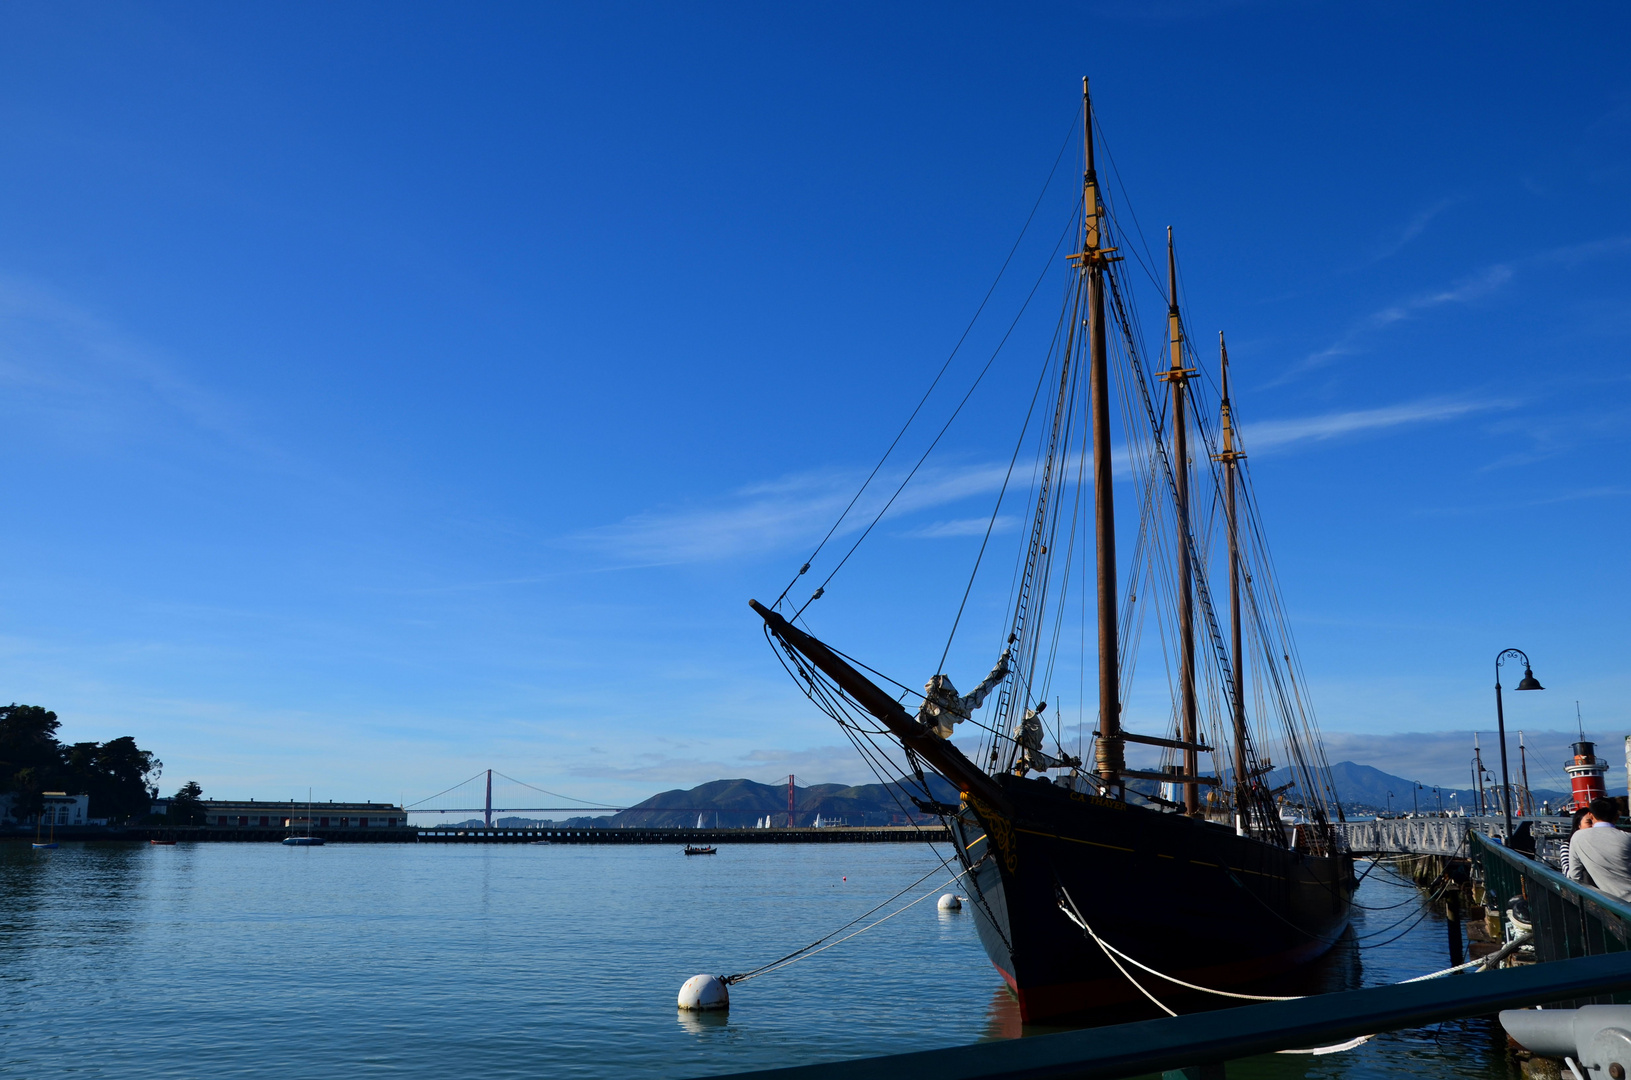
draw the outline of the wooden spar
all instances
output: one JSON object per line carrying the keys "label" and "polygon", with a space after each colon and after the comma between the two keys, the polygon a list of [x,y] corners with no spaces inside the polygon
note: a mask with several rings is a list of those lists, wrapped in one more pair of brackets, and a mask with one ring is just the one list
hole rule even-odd
{"label": "wooden spar", "polygon": [[[1173,435],[1173,462],[1177,527],[1181,669],[1181,740],[1192,745],[1197,741],[1197,716],[1194,623],[1193,573],[1189,543],[1190,529],[1186,401],[1187,380],[1196,370],[1184,367],[1182,330],[1178,304],[1172,230],[1168,227],[1169,327],[1170,368],[1159,377],[1171,385]],[[1183,785],[1185,810],[1190,816],[1201,813],[1199,786],[1191,780]],[[1184,775],[1194,778],[1199,772],[1198,754],[1193,748],[1184,750]]]}
{"label": "wooden spar", "polygon": [[1089,299],[1089,387],[1092,422],[1098,640],[1099,736],[1095,746],[1096,768],[1100,777],[1109,784],[1118,784],[1124,765],[1119,696],[1119,660],[1113,484],[1105,314],[1104,270],[1109,252],[1101,248],[1100,207],[1095,167],[1091,101],[1088,80],[1083,78],[1084,162],[1083,199],[1084,233],[1079,265],[1087,280]]}
{"label": "wooden spar", "polygon": [[[1212,752],[1212,747],[1202,744],[1151,736],[1141,735],[1123,731],[1122,736],[1125,741],[1136,743],[1176,749],[1193,749],[1199,752]],[[1123,775],[1131,775],[1129,772]]]}
{"label": "wooden spar", "polygon": [[750,599],[750,606],[764,621],[772,633],[815,665],[857,703],[886,726],[904,746],[919,756],[961,791],[975,796],[1006,813],[1010,803],[991,778],[948,741],[933,733],[897,701],[835,654],[819,640],[793,626],[783,616]]}
{"label": "wooden spar", "polygon": [[1230,597],[1235,796],[1236,810],[1244,817],[1247,813],[1246,719],[1243,692],[1243,660],[1240,591],[1241,577],[1237,511],[1237,463],[1246,456],[1234,448],[1232,425],[1232,410],[1229,391],[1228,360],[1224,334],[1219,332],[1221,378],[1221,409],[1222,451],[1215,458],[1224,464],[1226,491],[1226,522],[1228,538]]}

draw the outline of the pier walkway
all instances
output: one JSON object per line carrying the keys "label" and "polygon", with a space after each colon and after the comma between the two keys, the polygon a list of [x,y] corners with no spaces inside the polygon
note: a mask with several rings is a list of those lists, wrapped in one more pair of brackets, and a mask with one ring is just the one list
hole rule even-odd
{"label": "pier walkway", "polygon": [[1474,831],[1486,836],[1500,837],[1505,833],[1504,820],[1498,817],[1475,817],[1445,816],[1441,817],[1407,817],[1343,823],[1337,826],[1344,836],[1351,851],[1359,855],[1386,854],[1432,855],[1466,858],[1469,854],[1467,834]]}
{"label": "pier walkway", "polygon": [[[814,843],[949,842],[948,829],[937,826],[915,826],[767,828],[573,828],[510,829],[477,827],[441,828],[312,828],[308,834],[331,844],[373,843],[506,844],[623,844],[716,846],[720,845]],[[98,826],[58,827],[53,837],[61,842],[112,841],[252,842],[279,843],[289,831],[285,829],[226,826]],[[26,842],[36,838],[33,828],[0,832],[0,841]]]}
{"label": "pier walkway", "polygon": [[738,829],[655,828],[506,829],[466,828],[420,830],[417,837],[419,843],[502,843],[711,845],[797,843],[828,843],[950,841],[948,830],[940,826],[890,826],[886,827],[851,827]]}

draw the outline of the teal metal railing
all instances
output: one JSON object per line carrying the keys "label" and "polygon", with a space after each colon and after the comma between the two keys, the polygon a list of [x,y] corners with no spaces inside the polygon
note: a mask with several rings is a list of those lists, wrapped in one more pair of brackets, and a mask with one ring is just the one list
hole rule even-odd
{"label": "teal metal railing", "polygon": [[[1570,879],[1550,867],[1475,832],[1469,834],[1472,858],[1479,864],[1484,880],[1487,908],[1499,912],[1504,930],[1511,917],[1511,902],[1520,896],[1528,905],[1538,963],[1631,950],[1631,906]],[[1570,1006],[1598,1003],[1631,1003],[1631,997],[1624,996],[1596,997],[1559,1004]]]}

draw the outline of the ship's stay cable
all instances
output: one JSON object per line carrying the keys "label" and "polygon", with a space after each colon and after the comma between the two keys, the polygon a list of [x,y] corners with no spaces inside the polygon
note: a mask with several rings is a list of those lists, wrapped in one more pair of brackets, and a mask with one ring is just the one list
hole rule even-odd
{"label": "ship's stay cable", "polygon": [[892,454],[931,396],[972,331],[1004,276],[1030,227],[1052,183],[1065,151],[1072,142],[1076,123],[1080,116],[1079,107],[1042,188],[1015,241],[987,292],[926,391],[868,476],[826,534],[777,598],[772,607],[778,607],[838,529]]}
{"label": "ship's stay cable", "polygon": [[[951,627],[942,656],[936,670],[943,673],[946,660],[960,624],[961,619],[979,571],[1022,448],[1042,389],[1046,383],[1049,366],[1045,364],[1039,376],[1007,469],[966,586]],[[1059,331],[1057,326],[1054,333],[1056,342]]]}
{"label": "ship's stay cable", "polygon": [[797,617],[816,599],[823,595],[827,586],[879,523],[933,452],[969,401],[992,367],[1028,308],[1065,239],[1071,232],[1068,223],[1055,244],[1044,267],[1023,303],[974,381],[913,467],[854,543],[823,580],[811,597],[800,606],[793,617]]}

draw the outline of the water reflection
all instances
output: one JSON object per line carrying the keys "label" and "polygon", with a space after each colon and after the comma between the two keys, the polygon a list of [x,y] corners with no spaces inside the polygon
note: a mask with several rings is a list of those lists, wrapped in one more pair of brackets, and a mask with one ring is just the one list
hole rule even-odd
{"label": "water reflection", "polygon": [[724,1011],[709,1011],[701,1012],[681,1009],[677,1009],[677,1020],[680,1027],[689,1035],[704,1036],[729,1027],[729,1013]]}

